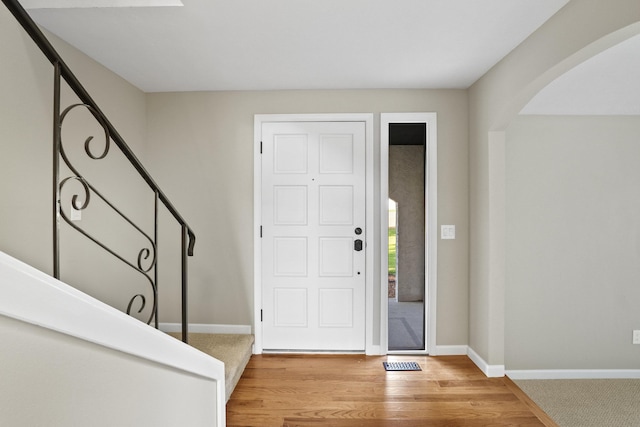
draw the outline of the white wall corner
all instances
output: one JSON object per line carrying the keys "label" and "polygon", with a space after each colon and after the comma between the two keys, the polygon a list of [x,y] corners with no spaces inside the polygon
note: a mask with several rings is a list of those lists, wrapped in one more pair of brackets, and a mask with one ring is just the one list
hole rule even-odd
{"label": "white wall corner", "polygon": [[439,345],[435,347],[435,352],[430,353],[431,356],[443,356],[464,355],[468,355],[468,345]]}
{"label": "white wall corner", "polygon": [[515,380],[539,379],[630,379],[640,379],[640,370],[636,369],[556,369],[550,370],[508,370],[504,372],[508,377]]}
{"label": "white wall corner", "polygon": [[[189,324],[188,329],[188,333],[228,334],[250,334],[252,333],[250,325],[235,325],[213,324]],[[179,323],[159,323],[159,329],[164,332],[169,333],[177,333],[182,331],[182,325]]]}
{"label": "white wall corner", "polygon": [[469,346],[467,354],[472,361],[476,364],[487,377],[503,377],[505,374],[505,369],[504,365],[490,365],[481,357]]}

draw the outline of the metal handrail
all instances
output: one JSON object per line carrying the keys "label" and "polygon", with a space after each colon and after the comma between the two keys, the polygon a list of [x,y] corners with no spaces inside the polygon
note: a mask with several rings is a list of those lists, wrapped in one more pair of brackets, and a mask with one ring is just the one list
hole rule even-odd
{"label": "metal handrail", "polygon": [[[81,182],[87,195],[92,190],[128,222],[141,232],[142,231],[91,186],[86,181],[69,163],[65,157],[61,142],[61,124],[66,112],[60,113],[60,79],[63,79],[80,100],[82,106],[86,107],[104,129],[107,141],[112,140],[156,195],[156,210],[155,215],[156,229],[154,239],[157,239],[157,200],[162,203],[182,228],[182,341],[187,342],[187,256],[193,256],[195,241],[195,234],[154,180],[115,128],[46,37],[17,0],[1,0],[54,67],[54,168],[53,172],[54,210],[53,250],[54,256],[53,276],[60,279],[59,256],[58,216],[63,218],[68,223],[90,239],[127,264],[145,274],[152,268],[144,269],[140,266],[136,267],[71,223],[60,208],[60,193],[63,185],[69,178],[59,182],[59,154],[76,175],[71,177]],[[157,304],[154,300],[154,313],[157,328]],[[152,241],[154,253],[153,266],[155,266],[155,245]],[[131,308],[131,304],[138,295],[132,298],[127,311]],[[84,147],[87,154],[92,157],[87,146]],[[156,285],[152,282],[155,294]]]}

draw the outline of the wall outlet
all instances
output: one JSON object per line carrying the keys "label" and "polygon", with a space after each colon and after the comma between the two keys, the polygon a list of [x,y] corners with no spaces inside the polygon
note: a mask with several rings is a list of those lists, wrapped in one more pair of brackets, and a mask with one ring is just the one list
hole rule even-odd
{"label": "wall outlet", "polygon": [[640,344],[640,330],[633,330],[633,336],[632,343],[635,344]]}

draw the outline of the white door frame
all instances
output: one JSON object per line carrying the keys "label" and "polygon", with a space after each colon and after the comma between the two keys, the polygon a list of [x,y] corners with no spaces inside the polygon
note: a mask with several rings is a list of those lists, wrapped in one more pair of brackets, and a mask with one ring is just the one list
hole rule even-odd
{"label": "white door frame", "polygon": [[261,168],[261,130],[264,122],[365,122],[366,175],[365,179],[366,193],[366,214],[364,236],[366,244],[366,271],[365,348],[366,354],[380,354],[380,345],[374,345],[374,326],[373,322],[374,302],[374,263],[377,252],[375,243],[374,216],[374,134],[373,113],[350,113],[346,114],[275,114],[255,115],[254,120],[254,314],[253,331],[255,336],[254,349],[254,355],[263,353],[261,311],[262,292],[260,228],[262,215],[261,208],[262,177]]}
{"label": "white door frame", "polygon": [[425,174],[425,200],[426,206],[425,231],[425,264],[427,271],[425,289],[426,300],[425,311],[425,348],[424,352],[408,351],[408,353],[425,353],[436,356],[437,258],[437,244],[438,238],[437,223],[437,113],[382,113],[380,123],[381,128],[380,157],[380,174],[381,250],[380,254],[381,276],[381,346],[385,355],[388,351],[388,239],[383,237],[388,235],[388,205],[389,187],[388,183],[389,161],[389,123],[425,123],[427,127]]}

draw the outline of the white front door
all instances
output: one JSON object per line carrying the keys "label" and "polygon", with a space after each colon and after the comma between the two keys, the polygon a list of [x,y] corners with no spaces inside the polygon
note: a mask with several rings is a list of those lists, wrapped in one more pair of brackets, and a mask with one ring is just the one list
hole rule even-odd
{"label": "white front door", "polygon": [[267,122],[262,124],[261,246],[262,318],[262,348],[266,350],[296,350],[365,351],[365,345],[365,198],[365,122]]}

